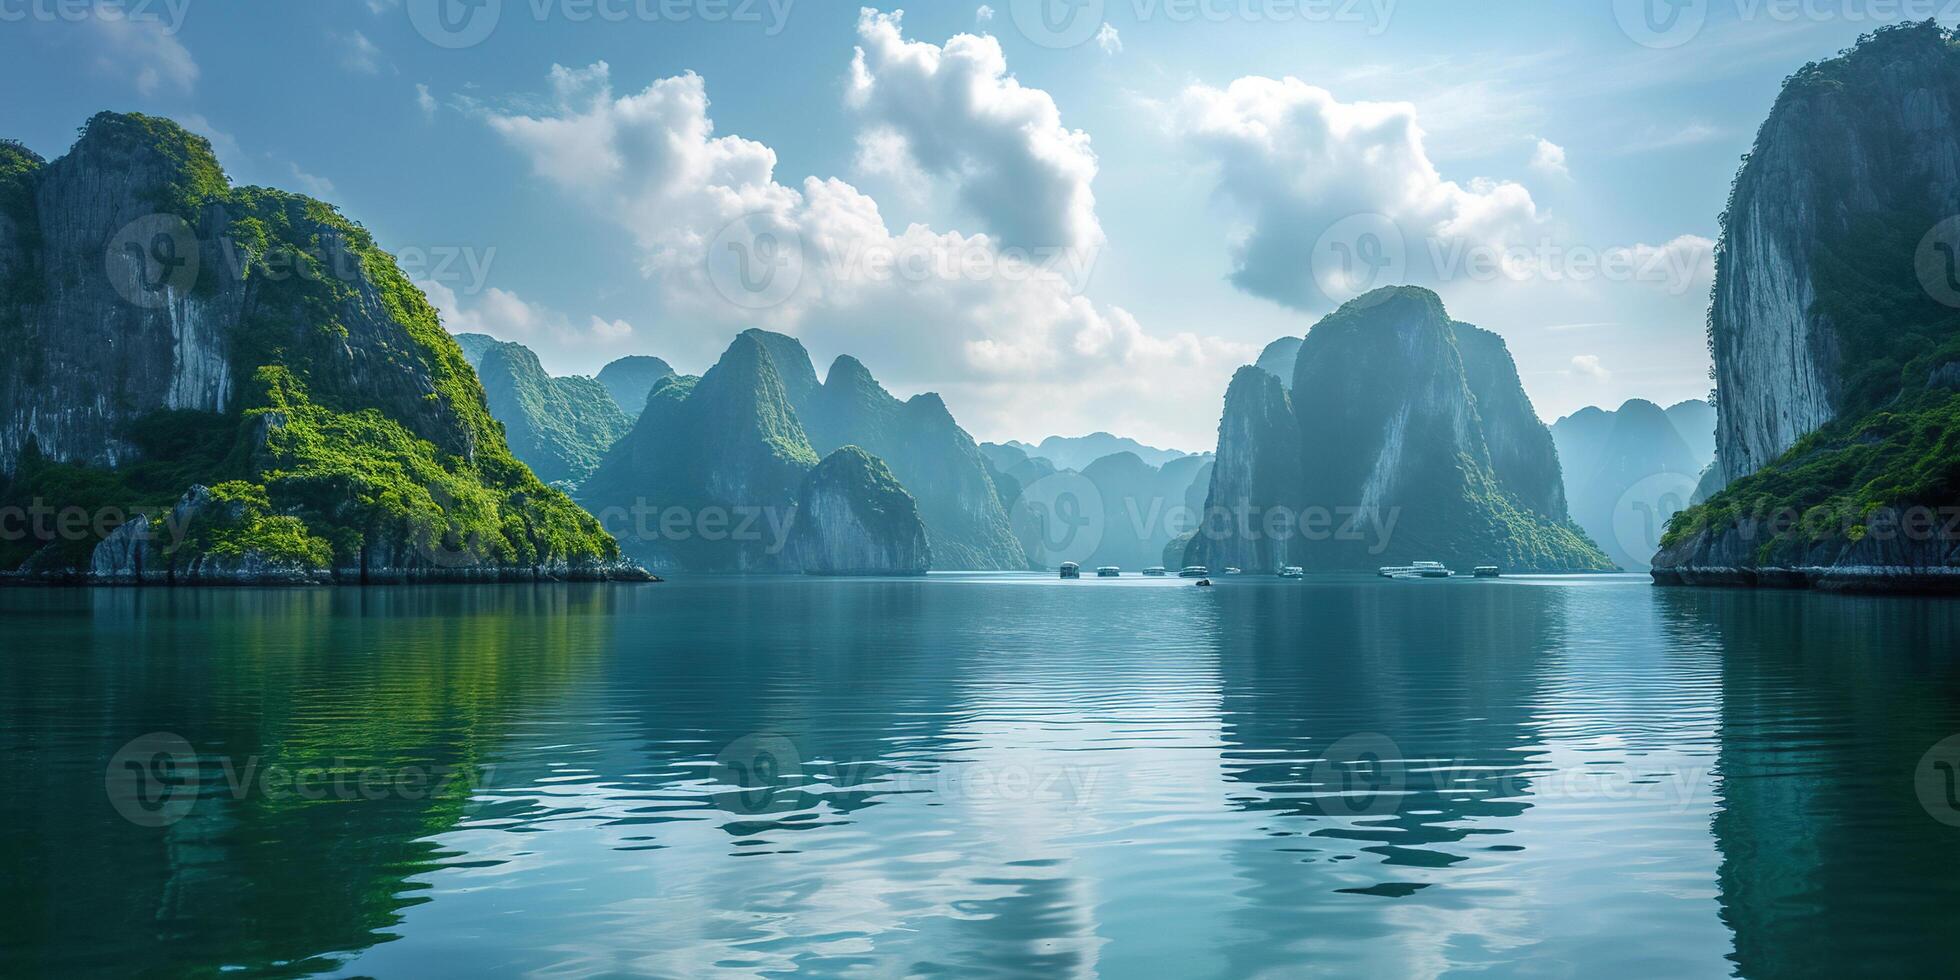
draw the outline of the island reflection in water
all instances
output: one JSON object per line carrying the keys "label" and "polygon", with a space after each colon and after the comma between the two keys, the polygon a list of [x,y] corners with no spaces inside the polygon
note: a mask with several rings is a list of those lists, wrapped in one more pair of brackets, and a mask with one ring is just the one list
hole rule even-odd
{"label": "island reflection in water", "polygon": [[[891,580],[714,579],[646,587],[580,586],[274,591],[1,590],[0,732],[13,782],[0,849],[0,972],[440,973],[980,972],[1206,976],[1301,971],[1402,976],[1481,968],[1640,976],[1938,971],[1952,962],[1941,942],[1960,921],[1960,810],[1922,803],[1928,750],[1960,728],[1954,604],[1931,600],[1655,589],[1634,578],[1419,582],[1239,579],[1205,591],[1172,580],[1060,581],[1014,575]],[[129,763],[128,744],[163,732],[189,746],[180,780]]]}

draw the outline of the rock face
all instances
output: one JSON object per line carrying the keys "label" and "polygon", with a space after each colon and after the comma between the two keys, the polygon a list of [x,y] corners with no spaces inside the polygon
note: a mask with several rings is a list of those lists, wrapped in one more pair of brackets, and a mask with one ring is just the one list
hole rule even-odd
{"label": "rock face", "polygon": [[[1632,399],[1613,412],[1589,407],[1557,421],[1550,429],[1557,446],[1572,518],[1619,566],[1632,570],[1646,570],[1666,521],[1691,501],[1693,487],[1713,456],[1713,412],[1706,402],[1685,402],[1666,410],[1646,400]],[[1688,438],[1692,433],[1704,451],[1698,454]]]}
{"label": "rock face", "polygon": [[1960,234],[1947,219],[1960,210],[1960,45],[1950,33],[1930,22],[1881,29],[1838,58],[1806,66],[1790,77],[1739,176],[1724,224],[1709,335],[1716,368],[1718,419],[1717,457],[1692,506],[1671,520],[1652,568],[1656,582],[1914,591],[1960,589],[1960,534],[1945,517],[1960,494],[1960,458],[1949,442],[1960,421],[1960,394],[1942,382],[1960,358],[1960,279],[1953,258]]}
{"label": "rock face", "polygon": [[1284,388],[1290,391],[1302,340],[1296,337],[1285,337],[1274,341],[1264,348],[1256,361],[1254,366],[1269,373],[1278,379]]}
{"label": "rock face", "polygon": [[926,529],[911,495],[900,485],[884,462],[857,447],[845,446],[830,454],[809,474],[799,496],[793,540],[796,562],[807,575],[924,575],[933,562]]}
{"label": "rock face", "polygon": [[[595,522],[512,458],[472,370],[428,303],[365,231],[319,201],[264,188],[232,188],[206,142],[164,119],[107,113],[92,118],[70,153],[46,165],[14,144],[0,144],[0,334],[10,356],[0,360],[0,495],[95,510],[138,503],[147,524],[161,520],[195,483],[237,506],[217,509],[170,557],[171,567],[235,581],[284,581],[289,561],[311,578],[360,582],[372,556],[386,552],[403,574],[419,578],[535,578],[572,565],[600,567],[618,559],[617,546]],[[0,545],[0,566],[17,567],[24,547],[34,552],[25,573],[35,578],[156,580],[134,541],[139,525],[114,542],[38,540]]]}
{"label": "rock face", "polygon": [[804,477],[819,462],[787,395],[770,352],[753,331],[738,336],[716,364],[698,380],[669,377],[657,382],[636,425],[612,450],[582,488],[581,499],[621,540],[628,552],[651,567],[724,572],[792,571],[785,554],[791,518]]}
{"label": "rock face", "polygon": [[1301,345],[1290,395],[1264,370],[1241,370],[1228,394],[1204,527],[1186,552],[1195,563],[1268,571],[1287,563],[1319,570],[1354,570],[1427,559],[1458,565],[1495,564],[1516,571],[1606,570],[1612,563],[1568,520],[1554,445],[1523,392],[1508,353],[1494,335],[1450,320],[1434,292],[1404,287],[1379,290],[1355,299],[1314,326]]}
{"label": "rock face", "polygon": [[1845,359],[1862,359],[1861,344],[1847,350],[1845,333],[1864,330],[1856,319],[1888,311],[1829,301],[1847,252],[1873,244],[1874,225],[1892,223],[1902,237],[1907,271],[1920,236],[1960,207],[1960,57],[1946,33],[1930,22],[1881,31],[1845,57],[1804,69],[1787,83],[1735,182],[1718,249],[1710,328],[1719,406],[1718,453],[1729,481],[1748,476],[1791,448],[1798,439],[1841,415],[1856,396]]}
{"label": "rock face", "polygon": [[[881,458],[916,500],[931,539],[933,559],[939,569],[1002,570],[1023,568],[1024,560],[983,457],[971,437],[961,429],[937,394],[925,393],[902,402],[889,394],[857,359],[842,355],[835,360],[821,385],[811,390],[797,408],[817,452],[826,454],[846,445],[857,445]],[[786,357],[801,353],[799,344]]]}
{"label": "rock face", "polygon": [[543,481],[576,485],[588,476],[611,447],[631,427],[631,421],[600,382],[586,377],[552,377],[545,372],[534,351],[520,344],[498,342],[483,350],[475,365],[492,415],[503,423],[511,451]]}
{"label": "rock face", "polygon": [[674,370],[662,359],[650,356],[634,355],[617,359],[605,365],[597,376],[597,380],[610,394],[617,405],[629,419],[636,418],[646,404],[647,397],[658,380],[675,375]]}
{"label": "rock face", "polygon": [[1302,487],[1300,427],[1287,391],[1270,372],[1256,367],[1243,367],[1236,373],[1226,393],[1215,464],[1212,468],[1202,529],[1183,556],[1167,568],[1191,564],[1271,572],[1295,562],[1292,553],[1301,543],[1292,536],[1265,534],[1251,508],[1288,507]]}

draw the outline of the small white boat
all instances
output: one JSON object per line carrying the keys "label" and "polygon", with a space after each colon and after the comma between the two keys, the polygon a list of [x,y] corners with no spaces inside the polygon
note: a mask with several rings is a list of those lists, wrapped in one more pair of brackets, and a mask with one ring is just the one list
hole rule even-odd
{"label": "small white boat", "polygon": [[1119,577],[1121,573],[1120,567],[1116,566],[1101,566],[1096,569],[1096,577]]}
{"label": "small white boat", "polygon": [[1284,566],[1278,573],[1278,577],[1285,579],[1294,579],[1303,578],[1304,570],[1302,566]]}
{"label": "small white boat", "polygon": [[1238,575],[1242,574],[1242,570],[1237,567],[1228,566],[1223,570],[1223,574],[1228,575]]}

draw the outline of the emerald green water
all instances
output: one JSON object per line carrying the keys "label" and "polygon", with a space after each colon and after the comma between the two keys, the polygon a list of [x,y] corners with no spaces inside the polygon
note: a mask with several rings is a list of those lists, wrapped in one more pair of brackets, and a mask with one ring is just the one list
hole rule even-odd
{"label": "emerald green water", "polygon": [[1207,591],[1173,580],[938,575],[914,581],[713,580],[655,585],[272,591],[4,590],[0,602],[0,975],[699,975],[965,973],[1185,977],[1271,975],[1770,976],[1952,973],[1960,918],[1960,807],[1952,793],[1960,727],[1960,604],[1935,600],[1655,589],[1634,578],[1422,582],[1233,580]]}

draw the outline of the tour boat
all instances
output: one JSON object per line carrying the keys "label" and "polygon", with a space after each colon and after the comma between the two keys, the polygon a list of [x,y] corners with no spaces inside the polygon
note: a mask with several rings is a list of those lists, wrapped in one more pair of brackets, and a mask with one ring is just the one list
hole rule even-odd
{"label": "tour boat", "polygon": [[1292,579],[1303,578],[1304,570],[1301,566],[1284,566],[1278,573],[1278,577]]}
{"label": "tour boat", "polygon": [[1209,569],[1205,566],[1186,566],[1179,573],[1179,577],[1184,578],[1206,578],[1209,574]]}
{"label": "tour boat", "polygon": [[1117,566],[1101,566],[1096,569],[1096,575],[1099,577],[1120,577],[1120,568]]}
{"label": "tour boat", "polygon": [[1060,578],[1065,579],[1080,579],[1080,567],[1077,563],[1071,562],[1065,562],[1060,567]]}
{"label": "tour boat", "polygon": [[1160,566],[1153,566],[1143,570],[1142,575],[1146,577],[1165,577],[1167,574],[1167,568]]}
{"label": "tour boat", "polygon": [[1500,577],[1500,569],[1496,566],[1484,565],[1482,566],[1476,566],[1473,570],[1473,576],[1479,578],[1495,578]]}

